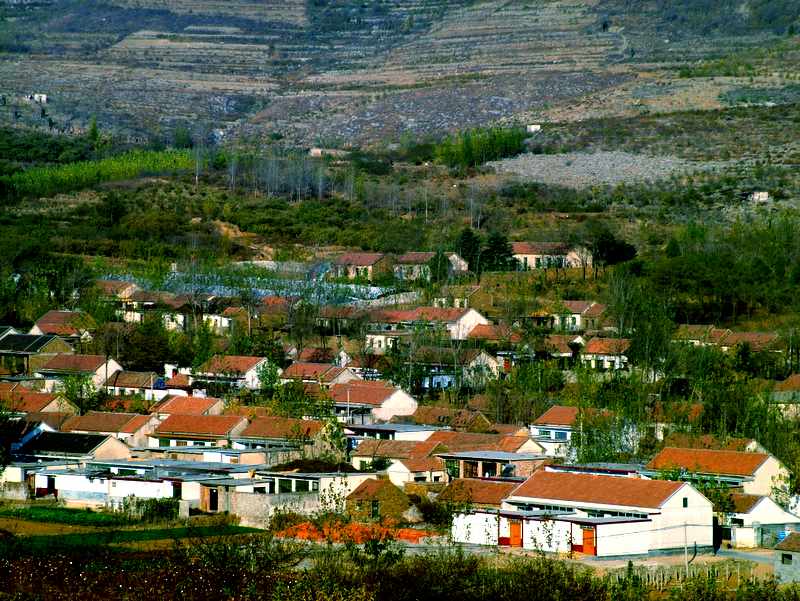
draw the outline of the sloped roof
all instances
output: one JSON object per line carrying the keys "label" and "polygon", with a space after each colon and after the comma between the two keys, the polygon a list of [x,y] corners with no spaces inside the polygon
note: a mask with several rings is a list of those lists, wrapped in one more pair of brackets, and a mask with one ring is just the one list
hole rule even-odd
{"label": "sloped roof", "polygon": [[731,347],[746,344],[754,351],[776,350],[780,345],[780,338],[778,334],[774,332],[731,332],[721,341],[722,346]]}
{"label": "sloped roof", "polygon": [[106,363],[106,358],[101,355],[77,355],[60,353],[51,358],[41,369],[43,371],[52,371],[76,373],[93,373]]}
{"label": "sloped roof", "polygon": [[731,499],[733,503],[735,513],[748,513],[753,510],[758,503],[764,498],[762,495],[758,495],[739,493],[731,493]]}
{"label": "sloped roof", "polygon": [[174,396],[166,397],[166,398],[152,408],[153,412],[157,413],[200,416],[205,414],[222,400],[214,397]]}
{"label": "sloped roof", "polygon": [[354,252],[346,253],[337,258],[334,262],[337,265],[345,265],[367,266],[374,265],[386,256],[382,253]]}
{"label": "sloped roof", "polygon": [[707,341],[710,333],[714,326],[710,324],[679,324],[673,336],[673,340],[694,341],[692,340],[703,341]]}
{"label": "sloped roof", "polygon": [[46,313],[35,322],[36,327],[45,334],[51,334],[61,336],[80,336],[83,332],[96,328],[96,324],[92,318],[87,314],[82,312],[51,310]]}
{"label": "sloped roof", "polygon": [[511,343],[519,343],[522,339],[520,333],[507,326],[499,324],[476,324],[468,335],[468,339],[492,341],[507,341]]}
{"label": "sloped roof", "polygon": [[387,479],[369,479],[364,481],[351,493],[347,496],[347,500],[355,501],[362,500],[370,500],[376,497],[385,491],[387,491],[392,494],[401,495],[405,496],[405,493]]}
{"label": "sloped roof", "polygon": [[556,405],[551,407],[540,416],[533,422],[535,425],[552,426],[572,426],[577,419],[579,411],[578,407]]}
{"label": "sloped roof", "polygon": [[346,383],[335,384],[330,388],[329,393],[331,398],[334,402],[341,403],[351,402],[352,403],[369,405],[379,407],[390,397],[396,393],[399,389],[384,381],[379,380],[375,381],[358,380],[354,380]]}
{"label": "sloped roof", "polygon": [[562,306],[565,308],[567,312],[574,314],[582,314],[586,311],[592,306],[593,302],[585,300],[563,300],[556,304]]}
{"label": "sloped roof", "polygon": [[347,369],[324,363],[313,363],[295,362],[286,368],[281,376],[287,379],[310,380],[317,380],[323,382],[330,382],[343,373]]}
{"label": "sloped roof", "polygon": [[119,280],[108,280],[100,279],[95,281],[95,285],[100,291],[102,293],[108,296],[117,296],[132,287],[134,292],[138,287],[135,283]]}
{"label": "sloped roof", "polygon": [[570,250],[568,245],[562,242],[511,242],[513,255],[549,255],[553,254],[566,255]]}
{"label": "sloped roof", "polygon": [[399,256],[396,260],[396,264],[426,264],[437,255],[433,252],[418,251],[413,252],[408,252]]}
{"label": "sloped roof", "polygon": [[61,430],[65,432],[76,431],[94,432],[125,433],[130,433],[134,432],[144,425],[149,420],[149,416],[127,413],[101,412],[91,411],[86,414],[81,416],[74,416],[63,423]]}
{"label": "sloped roof", "polygon": [[446,431],[436,431],[426,441],[442,445],[441,452],[454,452],[488,450],[514,452],[531,439],[527,437],[507,436],[499,434]]}
{"label": "sloped roof", "polygon": [[288,439],[302,437],[314,438],[323,428],[325,424],[320,421],[271,416],[253,418],[251,422],[242,432],[239,436],[244,437],[261,438]]}
{"label": "sloped roof", "polygon": [[431,441],[412,441],[390,440],[364,439],[359,445],[355,451],[353,451],[353,456],[360,457],[383,457],[397,459],[405,459],[417,457],[429,457],[439,444]]}
{"label": "sloped roof", "polygon": [[668,447],[701,449],[711,449],[746,452],[748,446],[754,443],[754,440],[749,438],[728,438],[723,440],[709,434],[694,435],[680,432],[673,432],[666,436],[664,440],[664,446]]}
{"label": "sloped roof", "polygon": [[40,352],[48,344],[58,338],[54,335],[50,334],[37,335],[27,334],[10,334],[0,338],[0,352],[7,353],[31,354]]}
{"label": "sloped roof", "polygon": [[426,346],[418,348],[414,356],[414,361],[422,363],[441,365],[451,365],[468,366],[480,356],[484,351],[480,349],[472,348],[463,348],[454,350],[450,348]]}
{"label": "sloped roof", "polygon": [[800,533],[792,532],[782,541],[775,546],[774,549],[780,551],[796,552],[800,552]]}
{"label": "sloped roof", "polygon": [[265,357],[247,356],[223,355],[215,355],[201,366],[196,373],[209,374],[221,374],[225,375],[232,374],[242,375],[254,368],[261,362],[265,360]]}
{"label": "sloped roof", "polygon": [[29,390],[22,387],[18,387],[12,391],[0,393],[0,401],[8,410],[23,413],[28,413],[41,412],[43,409],[57,398],[55,394],[38,392]]}
{"label": "sloped roof", "polygon": [[161,423],[155,433],[159,435],[177,434],[221,437],[229,435],[232,430],[246,421],[243,417],[222,415],[216,416],[172,414]]}
{"label": "sloped roof", "polygon": [[107,387],[126,388],[142,388],[140,389],[150,388],[154,386],[159,377],[155,372],[142,372],[119,370],[110,376],[103,385]]}
{"label": "sloped roof", "polygon": [[425,456],[427,457],[420,457],[400,458],[396,460],[406,467],[411,472],[444,471],[444,461],[437,457]]}
{"label": "sloped roof", "polygon": [[580,343],[575,343],[580,337],[573,335],[552,334],[547,336],[544,340],[544,349],[549,352],[563,354],[572,354],[573,350],[572,345],[580,347]]}
{"label": "sloped roof", "polygon": [[168,388],[187,388],[191,387],[191,384],[189,375],[176,372],[167,381],[166,379],[165,386]]}
{"label": "sloped roof", "polygon": [[336,354],[334,350],[330,348],[312,347],[303,348],[298,354],[297,359],[298,362],[318,363],[331,363],[335,360]]}
{"label": "sloped roof", "polygon": [[437,500],[458,503],[470,503],[499,506],[504,499],[508,497],[517,486],[517,482],[479,480],[475,479],[455,479],[438,495]]}
{"label": "sloped roof", "polygon": [[101,434],[83,434],[56,432],[43,432],[22,448],[20,454],[51,454],[84,455],[89,454],[107,440],[109,436]]}
{"label": "sloped roof", "polygon": [[752,476],[769,457],[768,454],[704,449],[694,449],[666,447],[647,464],[647,469],[658,470],[681,468],[695,473],[737,476]]}
{"label": "sloped roof", "polygon": [[548,472],[540,470],[514,490],[511,496],[566,501],[648,508],[659,508],[685,484],[666,480],[654,480],[562,472]]}
{"label": "sloped roof", "polygon": [[588,341],[582,352],[585,354],[604,355],[620,355],[625,353],[630,346],[630,339],[602,338],[597,337]]}
{"label": "sloped roof", "polygon": [[403,416],[402,419],[412,421],[417,424],[426,425],[448,425],[456,427],[464,427],[468,425],[475,419],[484,415],[479,411],[449,407],[435,406],[418,406],[415,412],[409,416]]}
{"label": "sloped roof", "polygon": [[32,422],[39,422],[43,423],[57,431],[61,429],[62,425],[70,418],[74,415],[72,413],[58,412],[29,412],[24,415],[23,419]]}

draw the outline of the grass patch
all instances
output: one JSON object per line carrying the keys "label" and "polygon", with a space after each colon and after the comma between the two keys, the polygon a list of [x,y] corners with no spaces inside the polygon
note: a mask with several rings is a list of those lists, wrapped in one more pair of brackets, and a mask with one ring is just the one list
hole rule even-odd
{"label": "grass patch", "polygon": [[0,517],[7,517],[24,520],[80,526],[107,527],[131,524],[131,519],[124,515],[107,512],[98,512],[86,509],[80,509],[52,506],[32,506],[28,507],[0,507]]}

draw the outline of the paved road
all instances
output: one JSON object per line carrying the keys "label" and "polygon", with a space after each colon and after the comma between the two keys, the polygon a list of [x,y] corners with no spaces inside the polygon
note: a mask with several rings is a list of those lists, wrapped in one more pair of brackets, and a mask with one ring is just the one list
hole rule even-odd
{"label": "paved road", "polygon": [[719,557],[750,561],[757,563],[772,565],[773,563],[773,555],[772,551],[749,552],[730,549],[720,549],[717,554]]}

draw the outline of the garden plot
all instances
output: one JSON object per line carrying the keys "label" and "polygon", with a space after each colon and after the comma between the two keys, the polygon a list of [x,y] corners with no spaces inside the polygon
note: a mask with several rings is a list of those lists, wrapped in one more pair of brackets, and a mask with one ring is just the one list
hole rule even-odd
{"label": "garden plot", "polygon": [[603,151],[592,153],[571,153],[544,155],[534,154],[525,154],[509,159],[487,163],[499,173],[513,174],[527,180],[574,188],[582,188],[597,185],[613,185],[654,181],[678,175],[701,171],[718,170],[726,166],[725,162],[694,162],[674,157],[641,155],[616,151]]}

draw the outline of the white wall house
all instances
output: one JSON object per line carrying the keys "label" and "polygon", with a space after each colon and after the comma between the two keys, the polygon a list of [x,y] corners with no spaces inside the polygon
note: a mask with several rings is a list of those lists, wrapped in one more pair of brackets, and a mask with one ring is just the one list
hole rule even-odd
{"label": "white wall house", "polygon": [[559,457],[566,458],[569,454],[573,431],[573,427],[578,415],[578,407],[553,406],[533,422],[530,427],[530,436],[542,447],[545,454],[552,457]]}
{"label": "white wall house", "polygon": [[[713,546],[713,504],[688,483],[612,476],[544,471],[540,470],[522,484],[503,502],[502,509],[522,511],[548,511],[554,513],[571,513],[580,518],[594,518],[605,520],[596,524],[623,523],[627,518],[638,522],[638,526],[626,527],[628,532],[607,543],[615,554],[628,554],[624,550],[637,548],[639,537],[649,537],[649,552],[658,551],[683,550],[685,541],[692,546],[696,543],[699,549]],[[592,536],[581,540],[579,544],[593,546],[596,554],[603,545],[596,527]],[[591,525],[583,524],[588,530]]]}
{"label": "white wall house", "polygon": [[726,516],[726,520],[731,529],[731,542],[735,548],[751,548],[760,546],[760,529],[765,526],[774,531],[795,531],[800,530],[800,517],[785,510],[768,496],[740,494],[732,494],[734,510]]}

